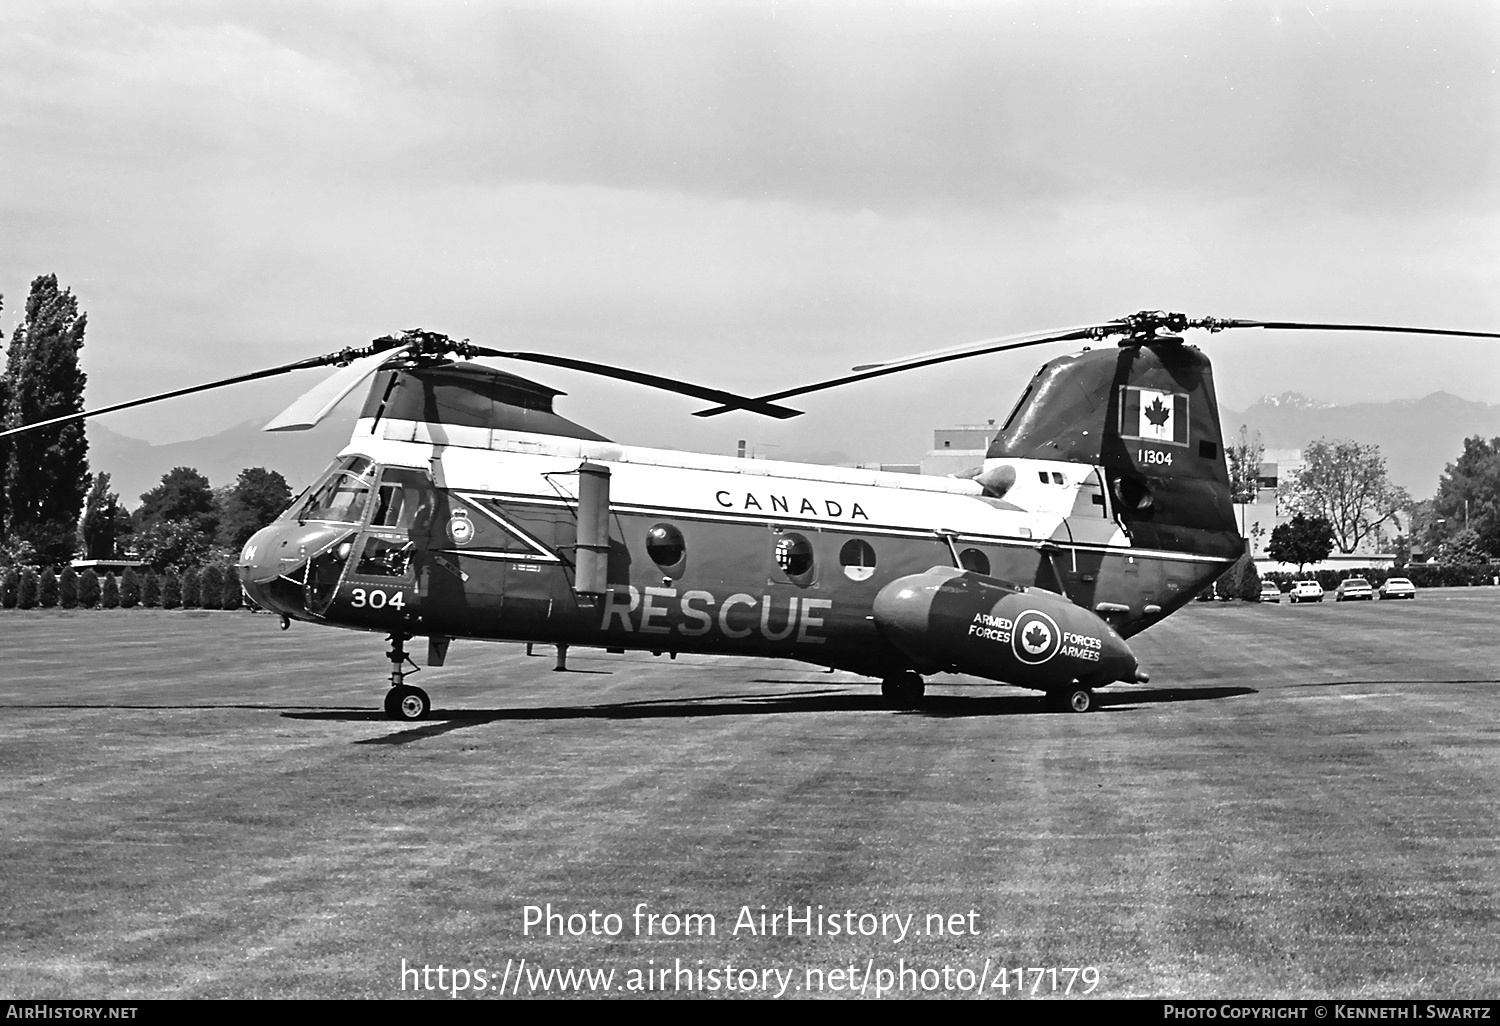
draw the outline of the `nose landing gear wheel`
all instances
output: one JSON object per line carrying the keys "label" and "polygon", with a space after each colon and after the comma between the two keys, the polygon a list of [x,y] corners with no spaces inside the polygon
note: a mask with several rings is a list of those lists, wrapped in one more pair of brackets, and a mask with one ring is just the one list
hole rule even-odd
{"label": "nose landing gear wheel", "polygon": [[390,689],[387,694],[384,705],[386,713],[390,718],[401,721],[417,721],[425,718],[430,710],[430,701],[426,692],[419,688],[408,685],[400,685]]}

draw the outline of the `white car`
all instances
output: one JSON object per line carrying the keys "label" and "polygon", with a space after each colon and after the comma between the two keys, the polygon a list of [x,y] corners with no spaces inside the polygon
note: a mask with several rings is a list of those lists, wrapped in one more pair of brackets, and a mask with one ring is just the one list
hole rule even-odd
{"label": "white car", "polygon": [[1396,577],[1385,580],[1378,589],[1380,599],[1396,599],[1400,598],[1415,599],[1417,589],[1409,579]]}
{"label": "white car", "polygon": [[1267,602],[1280,603],[1282,594],[1277,584],[1271,581],[1263,581],[1261,586],[1260,599],[1261,602]]}
{"label": "white car", "polygon": [[1366,579],[1357,577],[1350,577],[1340,582],[1335,591],[1335,602],[1364,600],[1369,601],[1374,599],[1374,591]]}
{"label": "white car", "polygon": [[1295,582],[1293,587],[1289,594],[1289,601],[1294,604],[1301,602],[1322,602],[1324,598],[1324,589],[1314,580],[1304,580]]}

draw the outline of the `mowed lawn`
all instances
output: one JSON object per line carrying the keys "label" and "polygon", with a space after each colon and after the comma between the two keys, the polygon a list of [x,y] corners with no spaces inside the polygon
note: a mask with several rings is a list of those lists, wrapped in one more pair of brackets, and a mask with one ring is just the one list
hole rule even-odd
{"label": "mowed lawn", "polygon": [[[874,686],[798,664],[573,650],[568,674],[552,672],[551,650],[455,642],[447,664],[414,678],[433,695],[434,719],[418,726],[391,723],[379,712],[387,669],[381,637],[294,625],[247,613],[0,611],[0,997],[395,997],[453,991],[455,966],[491,997],[508,967],[613,969],[614,992],[667,967],[669,995],[718,980],[787,982],[788,997],[883,977],[921,995],[960,996],[1007,968],[1095,967],[1100,997],[1500,997],[1500,589],[1427,590],[1415,602],[1285,607],[1195,604],[1133,641],[1151,685],[1109,688],[1097,713],[1047,714],[1033,693],[940,676],[922,712],[884,711]],[[824,934],[786,936],[786,906],[812,907]],[[713,915],[713,935],[684,936],[674,916]],[[567,919],[526,929],[527,906],[550,906]],[[784,914],[773,937],[759,932],[761,907]]]}

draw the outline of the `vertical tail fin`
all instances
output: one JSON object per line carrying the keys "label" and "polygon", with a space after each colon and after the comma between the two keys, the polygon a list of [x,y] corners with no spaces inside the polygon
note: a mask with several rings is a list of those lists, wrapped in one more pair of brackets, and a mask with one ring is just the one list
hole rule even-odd
{"label": "vertical tail fin", "polygon": [[1156,338],[1149,342],[1084,352],[1050,361],[1037,373],[989,449],[988,456],[1061,460],[1103,467],[1117,516],[1137,546],[1235,560],[1244,550],[1235,522],[1211,363],[1201,351],[1174,338]]}

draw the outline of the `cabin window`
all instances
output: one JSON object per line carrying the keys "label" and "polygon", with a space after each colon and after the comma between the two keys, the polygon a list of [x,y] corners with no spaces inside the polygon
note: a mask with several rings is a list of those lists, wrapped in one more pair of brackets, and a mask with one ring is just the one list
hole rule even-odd
{"label": "cabin window", "polygon": [[852,539],[843,545],[840,551],[840,562],[845,576],[854,581],[865,581],[873,575],[876,565],[876,555],[872,545],[861,539]]}
{"label": "cabin window", "polygon": [[664,570],[679,569],[685,560],[686,550],[685,540],[679,528],[669,524],[657,524],[648,530],[646,538],[647,553],[654,562]]}
{"label": "cabin window", "polygon": [[959,555],[959,563],[964,569],[980,574],[989,575],[991,568],[989,558],[983,551],[971,547],[963,550]]}
{"label": "cabin window", "polygon": [[789,533],[777,537],[775,544],[775,556],[778,567],[794,582],[800,584],[811,583],[814,567],[814,552],[810,542],[802,534]]}

